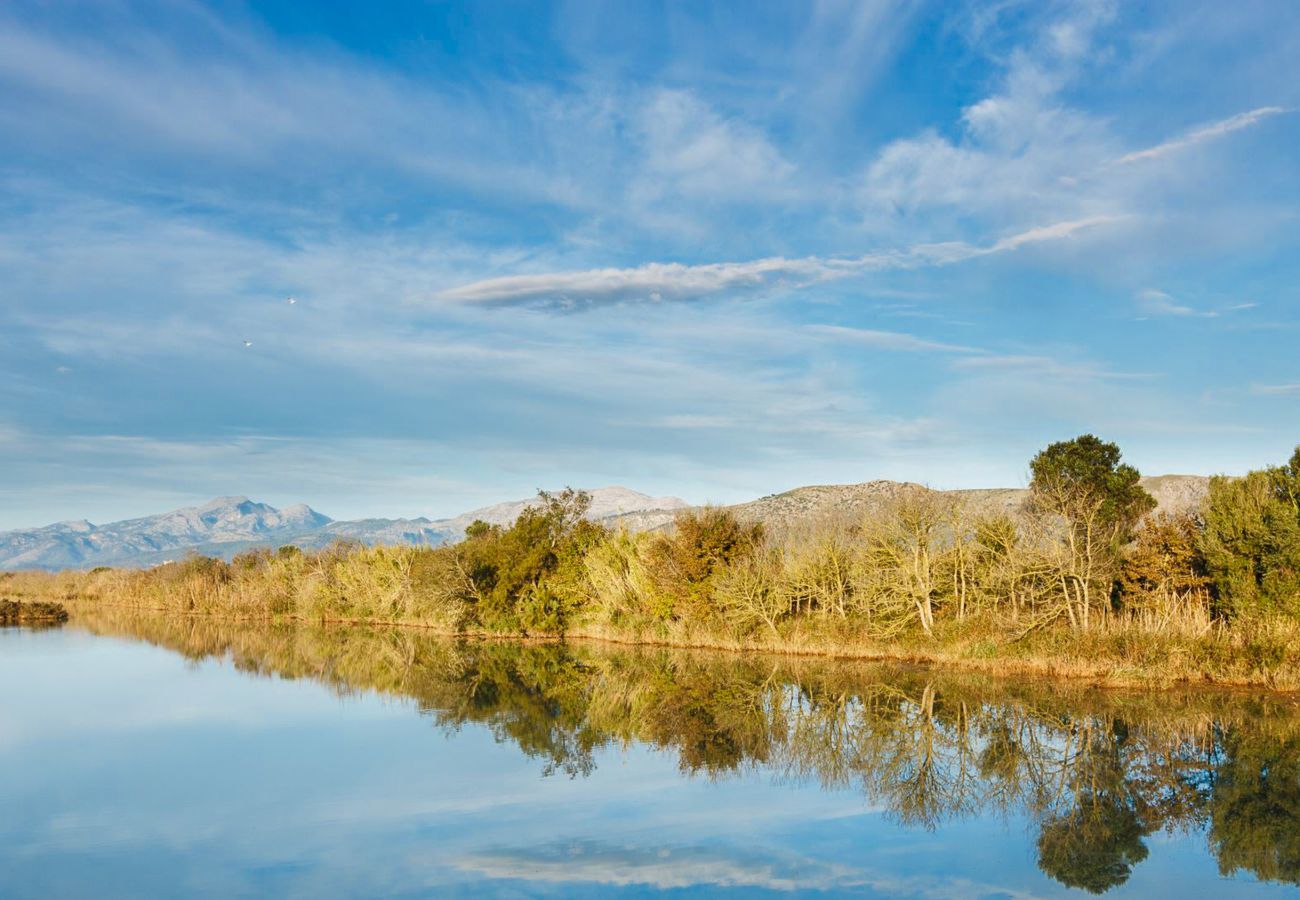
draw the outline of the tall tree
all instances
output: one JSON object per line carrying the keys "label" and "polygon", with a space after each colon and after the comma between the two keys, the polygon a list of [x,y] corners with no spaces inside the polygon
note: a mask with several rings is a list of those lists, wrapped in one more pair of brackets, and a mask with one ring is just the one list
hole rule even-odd
{"label": "tall tree", "polygon": [[1031,459],[1030,508],[1044,515],[1060,518],[1067,552],[1059,583],[1067,613],[1074,625],[1087,628],[1091,609],[1098,598],[1108,598],[1120,559],[1120,550],[1143,515],[1154,509],[1157,502],[1139,485],[1140,473],[1132,466],[1123,463],[1120,447],[1088,433],[1071,440],[1053,443]]}

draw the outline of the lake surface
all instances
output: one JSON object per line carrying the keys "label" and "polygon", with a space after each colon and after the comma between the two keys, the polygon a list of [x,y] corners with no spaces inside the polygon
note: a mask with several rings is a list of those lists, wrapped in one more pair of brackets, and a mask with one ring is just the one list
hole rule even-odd
{"label": "lake surface", "polygon": [[1201,693],[1112,693],[1071,685],[1024,685],[889,666],[546,644],[447,641],[408,631],[240,627],[204,621],[99,614],[53,630],[0,629],[0,897],[256,896],[353,897],[389,896],[834,895],[940,898],[1081,896],[1085,890],[1110,896],[1292,897],[1300,880],[1300,713],[1293,698]]}

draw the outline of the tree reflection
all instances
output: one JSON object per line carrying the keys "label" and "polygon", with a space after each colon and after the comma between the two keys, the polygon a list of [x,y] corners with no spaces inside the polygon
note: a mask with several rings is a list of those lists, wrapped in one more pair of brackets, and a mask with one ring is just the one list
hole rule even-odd
{"label": "tree reflection", "polygon": [[1222,741],[1223,761],[1218,767],[1210,806],[1211,816],[1209,839],[1217,857],[1221,873],[1228,875],[1240,870],[1249,871],[1261,879],[1300,884],[1300,738],[1251,735],[1245,728],[1236,727],[1229,730]]}
{"label": "tree reflection", "polygon": [[1262,879],[1300,884],[1300,717],[1292,700],[1194,692],[1147,695],[1096,691],[1065,684],[1016,685],[896,667],[635,649],[617,651],[552,643],[454,642],[411,631],[241,626],[201,620],[103,612],[79,616],[73,624],[102,633],[128,634],[175,649],[192,658],[228,654],[244,672],[319,680],[342,693],[366,690],[410,698],[443,729],[479,725],[542,763],[544,772],[583,776],[593,771],[601,747],[645,743],[676,753],[682,771],[716,779],[756,766],[787,779],[858,791],[902,824],[932,829],[957,817],[994,812],[1025,815],[1038,823],[1037,852],[1041,871],[1063,884],[1100,894],[1123,884],[1148,854],[1146,839],[1159,830],[1204,830],[1223,874],[1247,871]]}

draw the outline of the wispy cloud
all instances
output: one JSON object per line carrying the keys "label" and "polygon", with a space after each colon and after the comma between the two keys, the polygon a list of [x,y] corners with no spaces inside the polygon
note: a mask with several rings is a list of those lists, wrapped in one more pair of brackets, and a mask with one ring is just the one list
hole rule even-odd
{"label": "wispy cloud", "polygon": [[1136,296],[1137,309],[1145,316],[1162,316],[1213,319],[1258,308],[1258,304],[1253,302],[1242,302],[1220,306],[1216,309],[1201,308],[1187,304],[1167,292],[1156,289],[1148,288],[1138,292]]}
{"label": "wispy cloud", "polygon": [[952,366],[957,369],[1007,373],[1022,376],[1044,377],[1071,380],[1116,380],[1149,379],[1152,375],[1145,373],[1133,373],[1117,372],[1091,363],[1072,363],[1048,355],[1018,354],[990,354],[963,358],[953,361]]}
{"label": "wispy cloud", "polygon": [[439,301],[493,305],[544,305],[564,308],[633,301],[651,302],[696,300],[715,295],[793,288],[885,270],[947,265],[989,255],[1012,251],[1028,245],[1065,239],[1087,229],[1118,221],[1117,216],[1100,215],[1028,229],[984,246],[960,242],[920,244],[901,251],[890,251],[845,258],[806,257],[797,259],[774,257],[745,262],[730,262],[689,265],[677,263],[651,263],[631,268],[609,268],[491,278],[446,290],[434,296]]}
{"label": "wispy cloud", "polygon": [[1147,148],[1129,153],[1115,160],[1115,165],[1122,165],[1165,157],[1191,146],[1229,134],[1254,125],[1270,117],[1290,112],[1287,108],[1275,106],[1267,106],[1240,113],[1193,130],[1181,136]]}
{"label": "wispy cloud", "polygon": [[831,325],[810,325],[805,328],[806,332],[840,342],[881,350],[912,352],[981,353],[979,349],[971,347],[940,342],[922,338],[906,333]]}
{"label": "wispy cloud", "polygon": [[1251,388],[1251,392],[1259,395],[1300,395],[1300,383],[1283,383],[1281,384],[1254,384]]}
{"label": "wispy cloud", "polygon": [[1215,311],[1204,311],[1179,303],[1168,293],[1153,289],[1145,289],[1138,293],[1137,300],[1140,311],[1149,315],[1168,316],[1214,318],[1220,314]]}

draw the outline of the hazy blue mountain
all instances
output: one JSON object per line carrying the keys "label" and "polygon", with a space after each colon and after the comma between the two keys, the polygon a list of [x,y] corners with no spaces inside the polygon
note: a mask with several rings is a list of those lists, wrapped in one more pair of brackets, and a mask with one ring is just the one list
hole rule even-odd
{"label": "hazy blue mountain", "polygon": [[[436,545],[461,538],[467,524],[479,518],[497,525],[510,522],[534,500],[513,501],[479,509],[449,519],[368,519],[338,522],[302,504],[281,509],[240,496],[217,498],[201,506],[187,507],[151,516],[100,525],[83,520],[62,522],[37,528],[0,532],[0,569],[41,569],[88,568],[101,565],[148,566],[195,552],[228,558],[245,549],[293,544],[304,547],[322,547],[340,539],[372,544]],[[628,513],[676,510],[688,505],[673,497],[655,498],[620,486],[592,490],[592,518],[607,519]]]}

